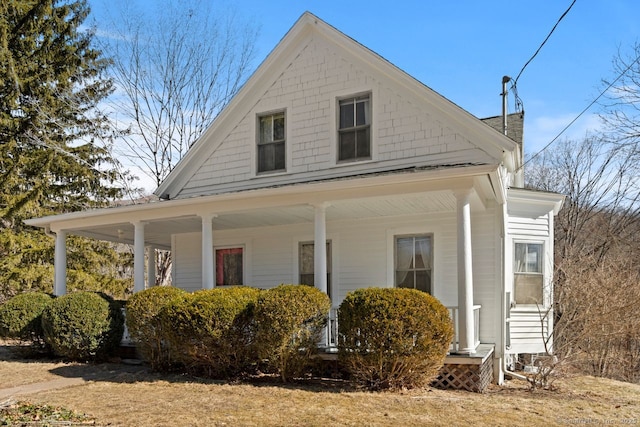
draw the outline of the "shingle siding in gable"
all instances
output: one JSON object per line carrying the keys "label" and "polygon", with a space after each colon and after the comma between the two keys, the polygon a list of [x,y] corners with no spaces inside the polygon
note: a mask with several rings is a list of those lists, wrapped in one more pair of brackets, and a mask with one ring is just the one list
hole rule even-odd
{"label": "shingle siding in gable", "polygon": [[[176,198],[218,193],[348,175],[350,167],[336,167],[335,148],[337,132],[332,114],[336,114],[337,96],[368,90],[372,93],[372,139],[374,159],[366,164],[354,165],[353,173],[365,173],[369,170],[384,168],[392,169],[416,166],[479,163],[495,163],[493,159],[436,117],[437,111],[430,111],[428,105],[384,76],[380,76],[357,60],[347,60],[341,49],[320,38],[310,40],[295,58],[263,93],[256,93],[255,107],[237,119],[238,123],[214,152],[191,177]],[[255,176],[255,121],[258,114],[276,110],[286,110],[287,130],[286,141],[287,169],[286,174]],[[207,141],[212,145],[220,141]]]}

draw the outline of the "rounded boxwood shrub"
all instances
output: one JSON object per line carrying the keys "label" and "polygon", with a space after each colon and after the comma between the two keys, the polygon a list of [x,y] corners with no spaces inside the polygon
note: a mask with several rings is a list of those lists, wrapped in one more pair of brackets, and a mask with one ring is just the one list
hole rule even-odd
{"label": "rounded boxwood shrub", "polygon": [[246,373],[250,366],[257,361],[252,350],[254,331],[251,312],[261,291],[250,287],[239,286],[198,291],[183,298],[175,299],[162,309],[161,320],[171,332],[167,336],[171,348],[177,349],[176,358],[191,372],[217,378],[226,378]]}
{"label": "rounded boxwood shrub", "polygon": [[282,285],[265,291],[259,296],[255,311],[254,318],[257,326],[256,349],[259,356],[267,361],[267,366],[279,374],[283,381],[288,381],[305,374],[311,365],[311,356],[317,352],[317,346],[327,319],[331,303],[329,297],[324,293],[313,287],[302,285]]}
{"label": "rounded boxwood shrub", "polygon": [[435,377],[442,366],[453,336],[453,327],[447,308],[429,294],[414,289],[386,288],[366,288],[349,293],[341,304],[338,311],[339,325],[339,360],[357,384],[373,390],[386,389],[414,388],[426,385]]}
{"label": "rounded boxwood shrub", "polygon": [[171,350],[168,345],[167,336],[168,331],[164,330],[159,314],[163,307],[175,299],[187,295],[186,291],[172,286],[156,286],[136,293],[130,297],[126,304],[126,324],[131,338],[136,344],[136,348],[142,358],[150,364],[154,370],[165,370],[170,368],[174,359]]}
{"label": "rounded boxwood shrub", "polygon": [[120,308],[113,299],[104,294],[84,291],[57,297],[42,313],[42,324],[46,341],[57,355],[75,360],[103,359],[118,346],[122,337],[124,326],[123,316]]}
{"label": "rounded boxwood shrub", "polygon": [[19,340],[32,343],[33,347],[38,350],[46,350],[46,345],[44,339],[44,333],[42,327],[41,318],[43,310],[54,300],[51,295],[40,292],[30,292],[17,295],[6,301],[0,307],[0,337]]}

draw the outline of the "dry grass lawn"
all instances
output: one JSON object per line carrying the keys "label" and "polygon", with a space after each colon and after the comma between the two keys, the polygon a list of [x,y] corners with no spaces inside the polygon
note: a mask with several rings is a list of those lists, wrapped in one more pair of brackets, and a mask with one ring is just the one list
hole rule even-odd
{"label": "dry grass lawn", "polygon": [[[640,385],[586,377],[576,377],[559,381],[559,391],[529,392],[525,383],[510,382],[504,387],[493,387],[485,394],[425,389],[401,393],[370,393],[350,390],[342,383],[329,381],[284,386],[268,382],[252,384],[229,384],[186,377],[155,374],[143,369],[136,372],[119,371],[110,380],[90,381],[82,385],[24,396],[18,399],[68,408],[94,417],[100,425],[123,426],[314,426],[336,425],[355,426],[383,426],[387,425],[420,426],[482,425],[503,426],[524,425],[539,426],[581,424],[638,424],[640,417]],[[85,375],[91,371],[106,369],[100,365],[70,365],[53,362],[37,363],[18,359],[0,361],[0,388],[66,376]]]}

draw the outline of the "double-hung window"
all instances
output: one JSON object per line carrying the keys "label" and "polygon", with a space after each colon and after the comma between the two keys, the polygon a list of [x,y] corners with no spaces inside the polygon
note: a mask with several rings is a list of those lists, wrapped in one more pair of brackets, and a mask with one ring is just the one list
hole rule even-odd
{"label": "double-hung window", "polygon": [[514,291],[516,304],[527,304],[531,305],[538,304],[544,304],[543,293],[543,285],[544,281],[543,270],[543,243],[516,242],[514,248]]}
{"label": "double-hung window", "polygon": [[286,169],[285,154],[285,144],[286,140],[285,123],[285,112],[279,112],[274,114],[264,115],[259,117],[259,132],[257,144],[257,173],[283,171]]}
{"label": "double-hung window", "polygon": [[409,236],[397,236],[395,239],[395,286],[401,288],[406,288],[417,289],[428,293],[432,292],[432,264],[433,256],[432,235],[411,235]]}
{"label": "double-hung window", "polygon": [[351,161],[371,159],[371,118],[370,95],[364,95],[362,96],[354,97],[343,99],[339,101],[339,118],[338,161]]}
{"label": "double-hung window", "polygon": [[234,247],[232,248],[215,249],[216,265],[216,286],[226,286],[243,285],[243,247]]}
{"label": "double-hung window", "polygon": [[[301,242],[299,245],[299,283],[310,286],[315,286],[315,270],[314,272],[315,259],[314,242]],[[331,241],[327,241],[326,245],[327,259],[327,294],[331,299]]]}

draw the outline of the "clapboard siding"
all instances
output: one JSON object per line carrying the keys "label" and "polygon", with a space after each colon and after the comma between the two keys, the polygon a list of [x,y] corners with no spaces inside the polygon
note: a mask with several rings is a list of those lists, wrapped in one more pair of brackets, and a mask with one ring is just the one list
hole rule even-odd
{"label": "clapboard siding", "polygon": [[549,235],[548,217],[546,216],[547,215],[535,218],[512,216],[509,217],[508,225],[510,234],[515,235],[535,236],[544,237],[548,237]]}
{"label": "clapboard siding", "polygon": [[173,245],[172,249],[173,261],[172,279],[173,285],[190,292],[198,290],[202,288],[202,275],[201,260],[202,256],[201,237],[201,233],[186,233],[173,236]]}
{"label": "clapboard siding", "polygon": [[[365,287],[393,287],[393,270],[394,236],[426,233],[434,235],[434,258],[433,279],[434,295],[448,306],[457,306],[457,237],[455,211],[430,214],[334,221],[327,222],[327,238],[332,241],[333,291],[333,305],[338,307],[348,292]],[[313,241],[313,222],[292,225],[214,231],[214,246],[245,246],[245,284],[266,289],[285,283],[298,283],[298,243],[304,241]],[[495,209],[491,208],[484,212],[472,213],[472,232],[474,263],[474,304],[482,304],[481,317],[481,341],[494,343],[496,318],[495,287],[499,279],[495,273],[496,257],[499,252],[495,244]],[[200,232],[174,235],[174,285],[192,292],[201,288],[201,247]]]}
{"label": "clapboard siding", "polygon": [[547,340],[549,332],[549,324],[546,318],[539,312],[530,310],[528,311],[522,311],[515,309],[511,311],[510,318],[511,347],[507,352],[514,353],[539,353],[545,351],[543,340]]}
{"label": "clapboard siding", "polygon": [[483,212],[479,212],[472,215],[473,268],[474,288],[474,304],[481,304],[480,333],[481,342],[495,343],[500,330],[497,324],[496,310],[500,309],[501,302],[496,300],[496,286],[499,286],[500,278],[497,274],[496,264],[500,253],[495,237],[498,232],[496,225],[496,208],[492,207]]}
{"label": "clapboard siding", "polygon": [[[505,287],[507,292],[513,293],[513,250],[515,242],[522,241],[542,242],[544,246],[543,267],[545,290],[545,305],[539,309],[543,311],[552,304],[551,288],[553,269],[553,246],[550,216],[554,214],[547,208],[521,201],[513,201],[508,204],[507,233],[507,242],[505,254]],[[551,316],[546,317],[541,323],[540,313],[535,306],[517,306],[511,310],[509,328],[511,346],[507,351],[511,353],[540,353],[545,351],[544,341],[542,337],[546,337],[552,324]]]}

